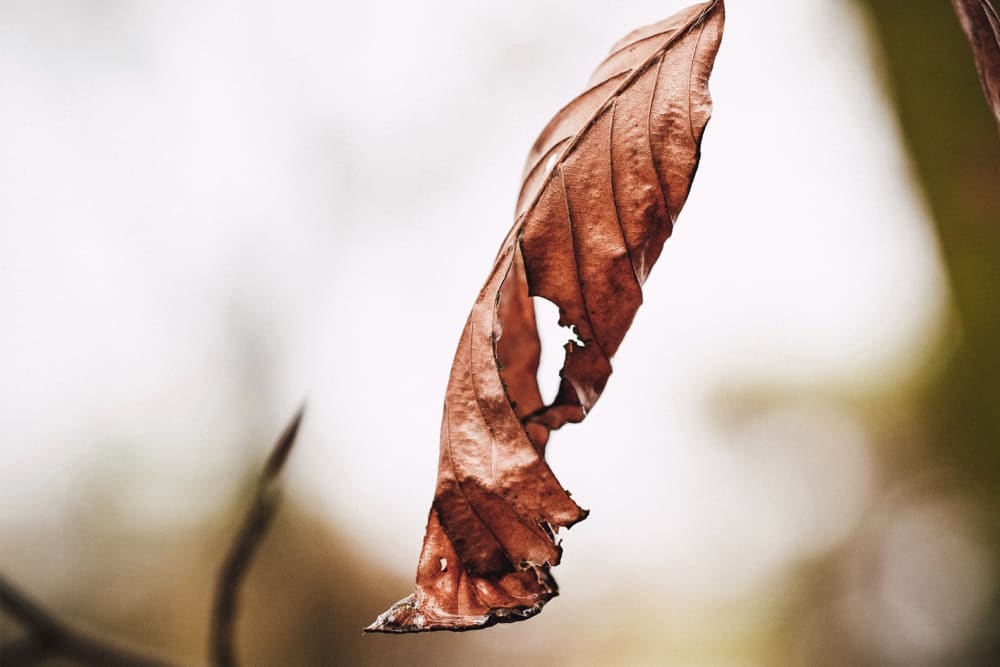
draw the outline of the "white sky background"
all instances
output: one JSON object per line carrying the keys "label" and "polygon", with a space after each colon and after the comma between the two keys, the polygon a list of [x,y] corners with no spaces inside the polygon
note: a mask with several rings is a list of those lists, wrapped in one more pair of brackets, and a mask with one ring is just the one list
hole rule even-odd
{"label": "white sky background", "polygon": [[[303,395],[309,398],[308,419],[288,483],[320,512],[344,524],[380,564],[412,573],[434,485],[442,398],[457,336],[511,219],[524,157],[540,129],[583,85],[614,40],[683,6],[681,2],[233,2],[191,2],[8,2],[0,4],[0,473],[0,522],[31,525],[62,512],[88,477],[122,459],[132,467],[120,490],[134,516],[171,523],[221,502],[232,489],[234,455],[260,455],[267,442],[241,442],[245,419],[275,434]],[[859,17],[838,0],[730,2],[726,32],[711,86],[716,105],[691,198],[646,288],[646,301],[619,353],[606,394],[586,423],[555,434],[549,451],[554,471],[593,516],[565,536],[565,562],[556,572],[564,590],[601,588],[590,575],[599,566],[610,579],[648,574],[648,580],[699,596],[742,589],[794,559],[830,547],[856,521],[876,476],[864,431],[849,417],[821,404],[774,416],[731,442],[713,426],[703,407],[708,394],[731,384],[863,383],[904,371],[928,337],[945,297],[927,213],[914,193],[892,118],[882,99]],[[246,372],[246,338],[273,358],[274,371]]]}

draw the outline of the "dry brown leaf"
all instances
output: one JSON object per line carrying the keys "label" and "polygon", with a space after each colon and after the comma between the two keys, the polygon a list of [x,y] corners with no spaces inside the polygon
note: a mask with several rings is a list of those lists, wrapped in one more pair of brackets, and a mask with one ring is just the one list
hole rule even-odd
{"label": "dry brown leaf", "polygon": [[[633,32],[620,41],[596,71],[587,90],[560,111],[544,129],[529,154],[515,220],[464,328],[451,372],[444,407],[437,487],[417,572],[415,593],[395,604],[366,630],[383,632],[474,629],[531,617],[558,592],[549,569],[560,562],[561,548],[554,535],[559,528],[571,526],[587,516],[560,485],[543,458],[550,430],[582,420],[598,399],[611,373],[610,363],[642,300],[641,288],[686,198],[698,163],[700,141],[712,108],[707,83],[723,33],[724,1],[716,0],[689,7],[664,21]],[[567,342],[559,392],[551,405],[544,405],[536,380],[540,350],[532,299],[537,295],[558,305],[561,325],[572,328],[578,340]]]}
{"label": "dry brown leaf", "polygon": [[988,0],[952,0],[953,5],[971,45],[982,85],[987,101],[998,121],[998,129],[1000,129],[1000,18]]}

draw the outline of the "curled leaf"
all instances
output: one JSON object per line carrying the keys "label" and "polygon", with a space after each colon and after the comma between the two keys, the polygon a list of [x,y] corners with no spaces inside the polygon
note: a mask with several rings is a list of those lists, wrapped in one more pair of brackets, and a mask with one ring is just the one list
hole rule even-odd
{"label": "curled leaf", "polygon": [[[378,617],[367,631],[394,632],[473,629],[532,617],[558,592],[549,569],[559,563],[562,550],[554,535],[587,517],[545,464],[544,450],[551,430],[582,420],[600,396],[611,373],[611,361],[642,300],[641,288],[687,197],[698,162],[701,137],[712,110],[707,84],[722,35],[725,14],[722,0],[694,5],[659,23],[634,31],[619,42],[594,74],[586,91],[555,115],[530,150],[513,225],[466,323],[456,354],[445,399],[437,486],[417,571],[415,592]],[[551,404],[543,404],[537,381],[540,347],[531,297],[546,298],[560,308],[560,325],[571,328],[577,338],[566,343],[559,392]]]}
{"label": "curled leaf", "polygon": [[951,0],[972,48],[977,68],[986,99],[996,118],[1000,128],[1000,18],[988,0]]}

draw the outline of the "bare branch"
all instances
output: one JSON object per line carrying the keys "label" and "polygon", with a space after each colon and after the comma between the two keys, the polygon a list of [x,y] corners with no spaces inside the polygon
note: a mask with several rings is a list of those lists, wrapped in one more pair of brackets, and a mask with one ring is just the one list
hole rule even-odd
{"label": "bare branch", "polygon": [[280,498],[277,481],[295,441],[304,413],[304,404],[296,413],[277,440],[265,464],[252,501],[239,529],[230,546],[218,576],[209,634],[209,647],[212,664],[222,667],[235,667],[238,663],[235,652],[235,622],[239,600],[240,587],[257,548],[266,534],[277,510]]}
{"label": "bare branch", "polygon": [[6,667],[34,664],[54,655],[64,656],[84,664],[112,667],[168,667],[172,664],[164,660],[124,646],[118,642],[83,633],[67,625],[25,595],[0,575],[0,607],[23,626],[27,633],[26,637],[4,648],[3,663]]}
{"label": "bare branch", "polygon": [[[234,647],[235,621],[239,598],[239,589],[257,548],[265,535],[278,508],[279,498],[277,481],[295,441],[304,413],[303,405],[296,413],[277,440],[263,468],[252,502],[234,539],[219,572],[210,628],[210,654],[213,664],[225,667],[233,667],[237,664]],[[25,628],[27,636],[3,647],[3,667],[36,664],[54,656],[68,657],[83,664],[107,667],[172,667],[170,662],[122,645],[116,641],[85,634],[65,624],[24,594],[0,575],[0,607]]]}

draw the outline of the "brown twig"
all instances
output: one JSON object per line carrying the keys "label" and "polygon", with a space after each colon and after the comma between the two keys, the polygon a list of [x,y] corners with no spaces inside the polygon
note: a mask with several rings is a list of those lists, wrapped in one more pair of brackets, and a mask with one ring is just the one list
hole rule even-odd
{"label": "brown twig", "polygon": [[238,663],[235,652],[235,622],[241,584],[258,546],[265,535],[278,508],[279,498],[277,480],[295,441],[304,412],[304,406],[299,409],[276,442],[264,467],[255,492],[253,500],[229,549],[218,576],[209,632],[209,649],[212,664],[221,667],[235,667]]}
{"label": "brown twig", "polygon": [[6,646],[0,659],[6,667],[34,664],[54,655],[64,656],[88,665],[100,665],[110,667],[168,667],[171,663],[143,652],[129,648],[117,642],[81,632],[64,623],[21,592],[0,575],[0,607],[27,629],[28,634],[24,639]]}
{"label": "brown twig", "polygon": [[[279,497],[277,480],[293,446],[304,414],[304,405],[295,414],[275,443],[262,471],[252,502],[235,537],[219,572],[210,626],[210,656],[212,663],[221,667],[235,667],[235,622],[241,584],[257,548],[265,535],[278,507]],[[0,574],[0,607],[25,628],[27,633],[24,638],[6,645],[0,658],[4,667],[35,664],[53,656],[67,657],[83,664],[107,667],[171,667],[172,663],[105,638],[71,628],[24,594]]]}

